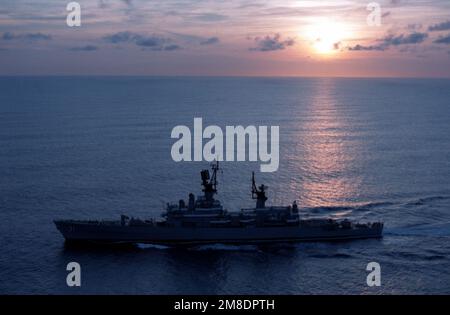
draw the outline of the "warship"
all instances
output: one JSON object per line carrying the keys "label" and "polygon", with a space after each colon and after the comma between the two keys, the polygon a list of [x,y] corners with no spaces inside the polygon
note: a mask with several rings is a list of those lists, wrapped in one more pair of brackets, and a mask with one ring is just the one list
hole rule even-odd
{"label": "warship", "polygon": [[219,168],[219,163],[212,163],[212,173],[207,169],[201,171],[201,182],[203,195],[197,198],[190,192],[187,203],[183,199],[174,204],[168,203],[161,219],[153,219],[143,220],[122,215],[120,220],[107,221],[93,220],[55,220],[54,223],[67,242],[122,243],[177,244],[230,243],[236,244],[247,243],[282,242],[305,241],[333,241],[382,237],[383,223],[379,222],[356,223],[346,219],[320,218],[302,218],[296,201],[287,206],[266,206],[267,198],[266,194],[267,186],[263,185],[257,186],[253,172],[251,195],[256,201],[255,207],[232,212],[227,210],[222,206],[220,201],[214,198],[217,193],[217,175]]}

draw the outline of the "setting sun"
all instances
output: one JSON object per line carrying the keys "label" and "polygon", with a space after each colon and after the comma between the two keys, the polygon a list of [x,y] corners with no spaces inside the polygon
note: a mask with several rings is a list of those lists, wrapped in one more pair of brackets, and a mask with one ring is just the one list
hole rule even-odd
{"label": "setting sun", "polygon": [[343,24],[328,20],[322,20],[313,24],[306,28],[306,35],[310,40],[315,51],[320,54],[327,55],[339,51],[340,46],[342,41],[349,35],[349,31],[347,26]]}

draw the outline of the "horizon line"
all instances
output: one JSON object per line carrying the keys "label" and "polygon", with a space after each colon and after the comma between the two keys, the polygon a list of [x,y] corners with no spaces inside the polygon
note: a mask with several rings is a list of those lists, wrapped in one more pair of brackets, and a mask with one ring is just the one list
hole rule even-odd
{"label": "horizon line", "polygon": [[300,75],[287,75],[283,76],[279,75],[194,75],[184,75],[186,74],[176,75],[142,74],[0,74],[0,78],[23,77],[125,77],[123,78],[130,77],[167,78],[276,78],[280,79],[287,78],[330,78],[353,79],[450,79],[450,76],[344,76],[334,75],[326,76],[320,75],[316,76]]}

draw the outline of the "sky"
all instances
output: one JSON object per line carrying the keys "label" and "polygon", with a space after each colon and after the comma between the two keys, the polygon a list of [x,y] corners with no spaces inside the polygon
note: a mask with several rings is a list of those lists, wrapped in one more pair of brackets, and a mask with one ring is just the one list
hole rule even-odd
{"label": "sky", "polygon": [[[242,76],[327,76],[350,77],[450,77],[450,0],[307,0],[303,1],[279,0],[78,0],[81,7],[81,27],[69,27],[66,22],[68,0],[0,0],[0,75],[169,75]],[[379,24],[374,17],[379,15]]]}

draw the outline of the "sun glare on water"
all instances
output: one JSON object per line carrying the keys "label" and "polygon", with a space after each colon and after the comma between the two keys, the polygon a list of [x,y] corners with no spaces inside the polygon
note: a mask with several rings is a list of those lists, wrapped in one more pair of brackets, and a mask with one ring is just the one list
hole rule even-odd
{"label": "sun glare on water", "polygon": [[323,55],[329,55],[335,53],[339,51],[343,40],[349,36],[349,29],[347,25],[328,20],[322,20],[308,26],[305,31],[305,34],[312,44],[316,53]]}

